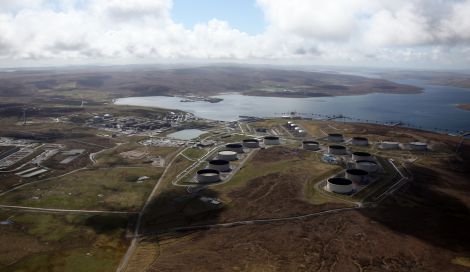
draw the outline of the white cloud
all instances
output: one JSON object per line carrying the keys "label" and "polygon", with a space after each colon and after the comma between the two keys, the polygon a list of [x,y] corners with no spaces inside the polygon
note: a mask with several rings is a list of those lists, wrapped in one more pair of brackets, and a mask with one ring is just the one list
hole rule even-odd
{"label": "white cloud", "polygon": [[258,35],[250,35],[232,27],[226,22],[216,19],[188,28],[174,22],[171,17],[172,0],[55,0],[53,5],[48,0],[1,0],[0,11],[0,59],[3,66],[23,60],[34,60],[45,65],[51,61],[74,62],[104,62],[115,59],[145,61],[201,59],[240,60],[276,60],[296,62],[341,64],[350,63],[379,65],[385,63],[409,64],[430,63],[463,66],[469,64],[470,24],[470,0],[282,0],[257,0],[258,5],[263,11],[269,24],[266,32]]}

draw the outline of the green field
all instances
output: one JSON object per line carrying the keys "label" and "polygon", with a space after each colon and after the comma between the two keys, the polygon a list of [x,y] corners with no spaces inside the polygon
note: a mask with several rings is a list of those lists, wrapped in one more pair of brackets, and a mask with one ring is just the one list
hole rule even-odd
{"label": "green field", "polygon": [[[138,211],[163,171],[161,168],[149,168],[137,167],[135,168],[120,168],[94,169],[82,170],[66,176],[36,183],[24,187],[5,195],[0,198],[0,203],[7,205],[17,205],[48,208],[113,210],[122,211]],[[141,176],[147,176],[151,178],[139,183],[135,181]]]}
{"label": "green field", "polygon": [[4,245],[0,251],[0,271],[7,271],[114,271],[127,248],[127,242],[124,238],[128,224],[129,217],[120,215],[67,215],[0,211],[0,220],[10,219],[13,223],[9,225],[2,226],[0,238],[0,242]]}

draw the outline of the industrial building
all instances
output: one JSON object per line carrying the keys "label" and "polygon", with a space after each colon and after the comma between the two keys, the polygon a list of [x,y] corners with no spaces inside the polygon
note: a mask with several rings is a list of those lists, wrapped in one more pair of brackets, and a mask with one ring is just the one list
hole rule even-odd
{"label": "industrial building", "polygon": [[378,171],[379,166],[378,165],[375,161],[367,160],[357,160],[355,164],[355,167],[358,169],[364,170],[370,173],[374,173]]}
{"label": "industrial building", "polygon": [[198,171],[197,172],[197,181],[200,183],[211,183],[220,181],[220,173],[218,170],[210,169],[203,169]]}
{"label": "industrial building", "polygon": [[352,145],[357,146],[368,146],[369,144],[368,139],[364,137],[353,137],[351,143]]}
{"label": "industrial building", "polygon": [[226,160],[211,160],[210,159],[208,168],[216,170],[220,172],[227,172],[231,171],[230,164],[230,162]]}
{"label": "industrial building", "polygon": [[268,136],[264,137],[264,144],[267,145],[279,145],[280,143],[280,138],[276,136]]}
{"label": "industrial building", "polygon": [[302,142],[303,149],[307,150],[316,151],[320,149],[320,144],[318,142],[314,141],[311,141],[307,140]]}
{"label": "industrial building", "polygon": [[242,141],[243,146],[246,148],[259,148],[259,140],[255,139],[246,139]]}
{"label": "industrial building", "polygon": [[344,140],[344,138],[342,134],[332,133],[330,134],[328,134],[328,141],[333,142],[343,142]]}
{"label": "industrial building", "polygon": [[239,154],[244,152],[243,149],[243,145],[239,143],[230,143],[225,145],[225,149],[229,151],[233,151],[237,153],[239,153]]}
{"label": "industrial building", "polygon": [[383,141],[382,143],[381,141],[380,148],[383,149],[388,150],[399,149],[399,144],[398,142],[388,141]]}
{"label": "industrial building", "polygon": [[223,150],[225,151],[219,151],[217,156],[219,160],[234,161],[238,159],[237,156],[237,152],[228,150]]}
{"label": "industrial building", "polygon": [[330,192],[338,193],[343,194],[348,194],[352,193],[354,189],[353,186],[353,182],[346,178],[342,178],[337,177],[333,178],[329,178],[327,181],[326,190]]}
{"label": "industrial building", "polygon": [[366,152],[362,152],[358,151],[359,152],[353,152],[352,154],[352,158],[354,161],[361,160],[372,160],[372,155],[370,153]]}
{"label": "industrial building", "polygon": [[424,151],[428,150],[427,144],[422,142],[412,142],[408,145],[410,149],[410,150],[419,151]]}
{"label": "industrial building", "polygon": [[328,148],[328,153],[334,155],[345,155],[347,154],[347,150],[345,146],[339,145],[330,145]]}
{"label": "industrial building", "polygon": [[346,170],[346,178],[350,180],[354,183],[357,184],[364,184],[369,173],[367,171],[360,169],[350,169]]}

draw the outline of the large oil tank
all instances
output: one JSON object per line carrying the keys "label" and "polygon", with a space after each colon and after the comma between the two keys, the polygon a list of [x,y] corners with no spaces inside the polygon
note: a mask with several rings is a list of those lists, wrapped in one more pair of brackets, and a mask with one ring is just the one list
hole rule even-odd
{"label": "large oil tank", "polygon": [[264,144],[267,145],[279,145],[280,143],[280,138],[276,136],[268,136],[264,137]]}
{"label": "large oil tank", "polygon": [[203,169],[198,171],[197,172],[197,181],[200,183],[211,183],[220,181],[220,173],[218,170],[210,169]]}
{"label": "large oil tank", "polygon": [[208,162],[210,163],[209,164],[208,168],[211,169],[217,170],[220,172],[227,172],[231,170],[230,166],[230,162],[226,160],[212,160]]}
{"label": "large oil tank", "polygon": [[328,148],[328,150],[329,154],[336,155],[345,155],[347,154],[347,150],[345,146],[339,145],[330,145]]}
{"label": "large oil tank", "polygon": [[343,194],[349,194],[354,191],[353,190],[353,184],[351,180],[344,178],[331,178],[327,180],[327,184],[326,189],[331,192]]}

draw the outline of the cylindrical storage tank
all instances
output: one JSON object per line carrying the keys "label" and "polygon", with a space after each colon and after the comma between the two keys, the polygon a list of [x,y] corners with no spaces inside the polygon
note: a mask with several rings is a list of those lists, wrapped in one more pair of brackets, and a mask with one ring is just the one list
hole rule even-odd
{"label": "cylindrical storage tank", "polygon": [[347,150],[345,146],[339,145],[330,145],[328,148],[328,153],[334,155],[345,155],[347,154]]}
{"label": "cylindrical storage tank", "polygon": [[221,160],[232,161],[237,160],[237,153],[233,151],[225,150],[223,151],[219,151],[217,156],[219,160]]}
{"label": "cylindrical storage tank", "polygon": [[302,145],[305,150],[307,150],[316,151],[320,149],[320,144],[318,142],[314,141],[303,141]]}
{"label": "cylindrical storage tank", "polygon": [[293,122],[292,121],[288,121],[287,124],[287,126],[290,126]]}
{"label": "cylindrical storage tank", "polygon": [[230,162],[226,160],[212,160],[208,162],[210,163],[209,164],[208,168],[211,169],[217,170],[220,172],[227,172],[231,170],[230,166]]}
{"label": "cylindrical storage tank", "polygon": [[410,145],[409,146],[411,150],[422,151],[426,151],[427,149],[427,144],[422,142],[412,142],[408,144]]}
{"label": "cylindrical storage tank", "polygon": [[377,172],[379,167],[378,168],[378,164],[374,161],[366,160],[357,160],[355,165],[357,169],[360,169],[368,172],[371,173]]}
{"label": "cylindrical storage tank", "polygon": [[327,180],[327,184],[326,189],[330,192],[338,193],[343,194],[350,194],[353,190],[353,183],[351,180],[344,178],[331,178]]}
{"label": "cylindrical storage tank", "polygon": [[380,147],[383,149],[399,149],[399,144],[398,142],[384,141],[385,142],[381,142]]}
{"label": "cylindrical storage tank", "polygon": [[225,147],[226,150],[233,151],[237,153],[241,153],[245,152],[243,150],[243,145],[239,143],[228,143],[230,144],[226,144]]}
{"label": "cylindrical storage tank", "polygon": [[367,138],[363,137],[353,137],[352,140],[352,145],[359,146],[367,146],[369,145],[368,140]]}
{"label": "cylindrical storage tank", "polygon": [[211,183],[220,181],[220,173],[218,170],[210,169],[203,169],[198,171],[197,172],[197,181],[200,183]]}
{"label": "cylindrical storage tank", "polygon": [[358,151],[359,152],[353,152],[352,155],[352,159],[356,161],[359,160],[370,160],[372,159],[372,155],[371,154],[366,152],[362,152]]}
{"label": "cylindrical storage tank", "polygon": [[342,134],[332,133],[330,134],[328,134],[328,141],[335,142],[343,142],[344,140],[344,138]]}
{"label": "cylindrical storage tank", "polygon": [[301,130],[301,128],[297,126],[297,127],[294,128],[295,131],[297,131]]}
{"label": "cylindrical storage tank", "polygon": [[243,146],[247,148],[259,148],[259,140],[255,139],[246,139],[244,140],[243,141]]}
{"label": "cylindrical storage tank", "polygon": [[297,127],[298,126],[294,123],[291,123],[289,127],[290,130],[294,130],[296,126]]}
{"label": "cylindrical storage tank", "polygon": [[264,144],[267,145],[279,145],[280,143],[280,138],[276,136],[268,136],[264,137]]}
{"label": "cylindrical storage tank", "polygon": [[366,176],[367,178],[368,173],[367,171],[360,169],[349,169],[347,170],[346,171],[346,178],[357,184],[363,184],[365,181]]}

